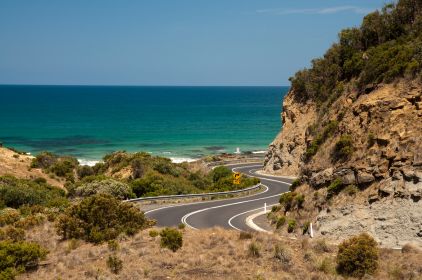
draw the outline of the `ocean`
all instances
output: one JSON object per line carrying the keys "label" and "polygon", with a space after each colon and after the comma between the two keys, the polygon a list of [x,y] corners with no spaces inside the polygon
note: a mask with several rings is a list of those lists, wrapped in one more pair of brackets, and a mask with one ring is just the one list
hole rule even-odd
{"label": "ocean", "polygon": [[105,154],[119,150],[125,150],[131,152],[142,151],[171,158],[176,162],[224,152],[233,153],[238,147],[241,152],[259,152],[265,150],[281,128],[280,116],[283,98],[289,87],[199,87],[123,86],[34,86],[0,85],[0,141],[3,145],[35,154],[45,150],[62,155],[71,155],[77,157],[82,163],[90,163],[100,160]]}

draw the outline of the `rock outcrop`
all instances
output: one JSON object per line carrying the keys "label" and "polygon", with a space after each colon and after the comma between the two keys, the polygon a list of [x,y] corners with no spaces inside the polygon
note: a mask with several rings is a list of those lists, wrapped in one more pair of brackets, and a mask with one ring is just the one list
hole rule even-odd
{"label": "rock outcrop", "polygon": [[[318,223],[319,234],[337,239],[346,237],[354,233],[364,231],[371,232],[381,243],[391,246],[401,245],[405,242],[422,242],[422,84],[418,81],[402,81],[395,84],[383,84],[369,90],[359,92],[348,87],[331,106],[322,109],[310,101],[305,104],[294,101],[294,92],[290,92],[286,97],[283,106],[283,130],[271,144],[266,157],[264,169],[266,173],[299,176],[302,180],[301,191],[307,193],[307,203],[310,210],[315,203],[312,199],[312,194],[326,188],[338,178],[344,187],[355,186],[359,191],[353,200],[336,197],[324,206],[318,205],[319,211],[313,212],[313,221]],[[330,123],[337,127],[324,141],[320,141],[317,151],[310,157],[306,157],[306,152],[312,144],[316,136],[315,129],[320,132]],[[350,145],[347,157],[339,159],[335,155],[338,144],[343,135],[348,135]]]}

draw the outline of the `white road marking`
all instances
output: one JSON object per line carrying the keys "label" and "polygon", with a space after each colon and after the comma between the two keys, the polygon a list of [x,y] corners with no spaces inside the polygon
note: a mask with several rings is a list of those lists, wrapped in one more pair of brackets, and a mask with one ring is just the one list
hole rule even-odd
{"label": "white road marking", "polygon": [[[237,218],[237,217],[247,213],[259,210],[263,208],[264,207],[260,207],[255,209],[250,210],[237,214],[233,216],[228,220],[228,224],[233,228],[239,231],[244,231],[236,227],[231,223],[233,219]],[[268,205],[269,207],[272,206],[277,205],[279,204],[271,204],[273,205]]]}
{"label": "white road marking", "polygon": [[190,228],[194,229],[198,229],[188,224],[186,220],[191,216],[208,210],[220,208],[229,206],[247,203],[270,198],[280,196],[280,194],[275,194],[277,195],[268,196],[266,197],[249,200],[243,201],[227,204],[221,205],[205,208],[191,212],[182,217],[181,222]]}
{"label": "white road marking", "polygon": [[[169,208],[176,207],[191,205],[201,204],[213,202],[213,201],[203,201],[201,202],[195,202],[183,204],[171,205],[154,209],[144,212],[144,214],[146,214],[160,210]],[[219,201],[229,201],[242,198],[246,198],[256,196],[268,192],[269,188],[265,185],[261,184],[265,189],[264,191],[254,194],[246,196],[230,198],[222,200]],[[214,200],[214,201],[218,201],[219,200]]]}
{"label": "white road marking", "polygon": [[[242,204],[255,201],[266,199],[278,196],[280,196],[282,193],[275,195],[259,198],[231,203],[216,206],[205,208],[188,213],[181,218],[181,222],[191,229],[198,229],[187,223],[187,219],[193,215],[209,210],[214,209],[235,205]],[[176,205],[172,205],[155,209],[149,210],[145,214],[164,209],[173,207],[177,207],[181,206],[201,204],[205,203],[209,203],[210,201],[200,202]],[[291,186],[291,183],[283,181],[270,179],[263,177],[260,178],[260,176],[266,176],[264,175],[260,175],[252,172],[259,169],[254,169],[252,170],[248,170],[248,172],[258,178],[279,183],[283,183]],[[232,217],[228,220],[228,224],[233,228],[237,230],[242,231],[242,230],[232,225],[231,221],[235,218],[246,213],[255,211],[262,208],[262,207],[256,209],[250,210],[236,215]],[[243,166],[231,168],[233,172],[237,169],[242,168],[258,167],[262,167],[262,165],[250,165],[248,166]],[[265,191],[258,194],[254,194],[246,197],[251,197],[266,193],[269,189],[265,184],[260,184],[266,188]],[[233,198],[231,199],[227,199],[228,200],[239,199],[237,198]],[[273,204],[268,206],[278,205],[277,204]]]}

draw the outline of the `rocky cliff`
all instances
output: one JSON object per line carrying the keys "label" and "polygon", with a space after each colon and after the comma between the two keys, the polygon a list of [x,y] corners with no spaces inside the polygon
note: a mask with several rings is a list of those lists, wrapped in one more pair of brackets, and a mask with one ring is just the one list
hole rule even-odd
{"label": "rocky cliff", "polygon": [[300,219],[309,219],[317,225],[317,234],[339,238],[365,231],[372,233],[380,242],[393,247],[408,242],[422,242],[422,84],[416,80],[402,80],[393,84],[382,84],[361,92],[347,87],[341,95],[323,114],[317,110],[316,104],[310,101],[305,104],[295,101],[293,90],[287,95],[283,104],[283,129],[270,146],[266,157],[264,169],[267,173],[299,176],[302,184],[294,191],[304,194],[306,198],[303,209],[290,215]]}

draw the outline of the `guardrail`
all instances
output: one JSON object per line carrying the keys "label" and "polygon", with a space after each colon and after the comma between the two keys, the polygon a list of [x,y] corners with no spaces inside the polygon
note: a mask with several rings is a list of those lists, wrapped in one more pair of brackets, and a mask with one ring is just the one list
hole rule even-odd
{"label": "guardrail", "polygon": [[211,162],[206,165],[209,167],[214,167],[223,165],[240,164],[257,163],[262,163],[263,165],[263,160],[258,159],[254,160],[248,159],[250,160],[239,160],[225,161],[221,161]]}
{"label": "guardrail", "polygon": [[240,193],[249,191],[257,189],[261,186],[261,183],[255,185],[254,186],[243,189],[231,191],[223,192],[203,193],[194,194],[174,195],[158,196],[148,197],[144,197],[132,199],[124,200],[127,202],[149,201],[151,200],[170,199],[184,198],[197,197],[203,197],[219,195],[226,195]]}

